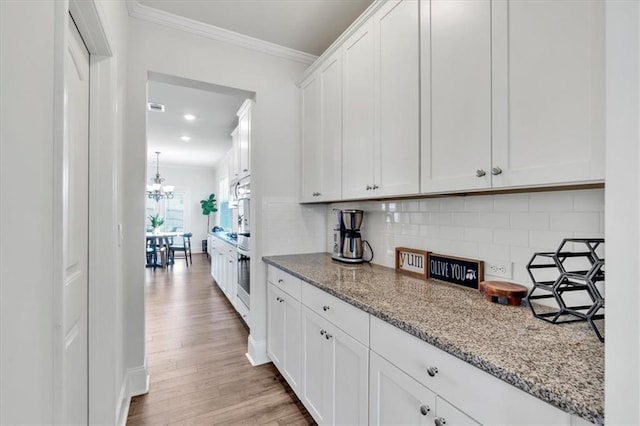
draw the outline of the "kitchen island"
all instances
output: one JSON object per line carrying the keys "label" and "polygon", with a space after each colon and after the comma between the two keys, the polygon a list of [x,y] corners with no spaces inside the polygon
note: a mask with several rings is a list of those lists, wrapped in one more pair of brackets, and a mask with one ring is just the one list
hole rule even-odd
{"label": "kitchen island", "polygon": [[586,323],[555,325],[534,318],[528,308],[499,305],[486,301],[479,291],[434,280],[424,281],[396,273],[393,269],[375,265],[347,265],[332,261],[328,253],[263,257],[265,262],[302,280],[448,353],[564,411],[573,413],[591,422],[604,424],[604,346],[596,337]]}

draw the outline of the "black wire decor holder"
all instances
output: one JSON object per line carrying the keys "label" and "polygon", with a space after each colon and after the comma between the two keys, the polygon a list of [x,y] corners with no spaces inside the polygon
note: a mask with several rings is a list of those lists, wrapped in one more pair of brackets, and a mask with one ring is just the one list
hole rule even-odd
{"label": "black wire decor holder", "polygon": [[[527,270],[534,286],[528,293],[527,300],[534,317],[555,324],[583,321],[588,322],[600,341],[604,343],[603,322],[599,324],[595,321],[604,319],[604,299],[596,283],[604,282],[605,276],[605,258],[598,252],[603,252],[604,246],[604,238],[569,238],[563,240],[556,252],[539,252],[534,254],[527,266]],[[591,303],[579,305],[568,304],[566,296],[574,292],[586,293]],[[554,307],[535,305],[531,301],[551,299],[556,303]]]}

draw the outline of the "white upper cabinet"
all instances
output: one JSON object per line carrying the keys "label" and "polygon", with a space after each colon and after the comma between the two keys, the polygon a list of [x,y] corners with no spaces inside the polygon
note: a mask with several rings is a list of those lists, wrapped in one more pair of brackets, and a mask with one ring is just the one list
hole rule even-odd
{"label": "white upper cabinet", "polygon": [[238,119],[238,147],[237,151],[238,159],[238,172],[240,178],[245,177],[250,175],[250,163],[251,141],[251,111],[253,102],[247,98],[240,108],[237,113]]}
{"label": "white upper cabinet", "polygon": [[375,133],[376,153],[374,186],[380,186],[374,191],[376,196],[408,195],[419,193],[420,153],[420,130],[419,104],[420,100],[419,45],[419,2],[412,0],[393,0],[388,2],[373,16],[375,55],[374,53],[376,100]]}
{"label": "white upper cabinet", "polygon": [[369,196],[374,179],[374,58],[373,25],[369,19],[350,37],[344,42],[343,49],[344,70],[343,75],[343,123],[342,192],[343,198],[348,199]]}
{"label": "white upper cabinet", "polygon": [[302,173],[301,202],[326,201],[341,200],[342,170],[342,50],[338,49],[335,53],[322,64],[320,68],[303,82],[301,87],[302,99]]}
{"label": "white upper cabinet", "polygon": [[491,0],[432,0],[430,9],[428,0],[421,4],[421,113],[422,117],[421,182],[421,192],[428,193],[462,190],[491,188]]}
{"label": "white upper cabinet", "polygon": [[376,196],[394,196],[416,194],[419,190],[419,3],[412,0],[393,0],[387,2],[343,44],[344,54],[344,83],[343,198],[358,198]]}
{"label": "white upper cabinet", "polygon": [[493,40],[493,171],[493,187],[506,187],[599,181],[604,180],[604,1],[580,1],[568,0],[546,1],[516,1],[494,0],[492,4]]}
{"label": "white upper cabinet", "polygon": [[232,146],[227,155],[228,163],[228,176],[230,181],[239,177],[239,130],[237,126],[231,133],[232,141]]}

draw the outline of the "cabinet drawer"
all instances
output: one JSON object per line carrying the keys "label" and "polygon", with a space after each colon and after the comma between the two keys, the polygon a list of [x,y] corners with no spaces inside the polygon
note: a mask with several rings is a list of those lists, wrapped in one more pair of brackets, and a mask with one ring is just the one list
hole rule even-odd
{"label": "cabinet drawer", "polygon": [[312,285],[302,282],[302,303],[322,317],[326,319],[366,346],[369,344],[369,314],[319,289]]}
{"label": "cabinet drawer", "polygon": [[301,300],[301,280],[273,266],[268,265],[268,281],[285,292],[293,297],[297,300]]}
{"label": "cabinet drawer", "polygon": [[[462,407],[466,414],[484,424],[520,424],[524,422],[532,424],[570,424],[570,415],[531,395],[427,343],[408,334],[377,318],[371,317],[371,349],[385,358],[412,377],[457,407]],[[433,377],[428,372],[428,368],[436,368],[437,372],[432,369]]]}

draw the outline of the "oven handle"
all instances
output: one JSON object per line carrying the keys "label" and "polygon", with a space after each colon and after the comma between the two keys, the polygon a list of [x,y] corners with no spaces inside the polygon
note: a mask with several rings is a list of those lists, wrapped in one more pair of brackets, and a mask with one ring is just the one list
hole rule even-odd
{"label": "oven handle", "polygon": [[238,247],[237,250],[238,254],[240,255],[247,256],[245,257],[250,258],[250,252],[247,250],[241,249],[243,248]]}

